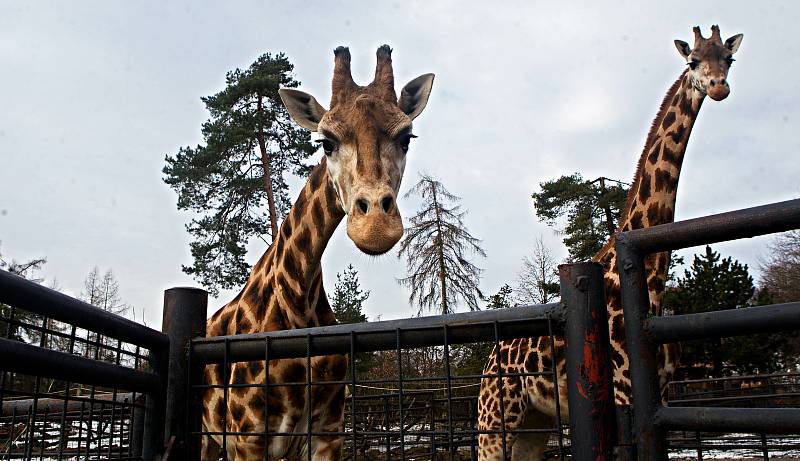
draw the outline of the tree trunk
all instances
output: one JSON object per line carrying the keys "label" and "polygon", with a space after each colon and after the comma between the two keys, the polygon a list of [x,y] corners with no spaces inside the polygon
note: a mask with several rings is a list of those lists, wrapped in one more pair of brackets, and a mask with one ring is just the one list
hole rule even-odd
{"label": "tree trunk", "polygon": [[[613,215],[610,207],[607,203],[603,208],[605,213],[606,221],[606,225],[609,236],[613,236],[616,230],[613,220]],[[600,176],[599,181],[601,193],[601,198],[605,196],[607,192],[605,185],[605,178]]]}
{"label": "tree trunk", "polygon": [[[273,242],[276,238],[278,230],[271,176],[271,169],[269,160],[269,156],[267,152],[263,127],[259,125],[257,136],[262,162],[264,173],[263,180],[265,189],[267,193],[271,231],[271,236]],[[263,112],[263,97],[258,94],[257,101],[257,111],[260,116]]]}
{"label": "tree trunk", "polygon": [[435,242],[437,246],[437,253],[439,265],[439,275],[441,287],[441,296],[442,314],[445,315],[449,313],[449,310],[447,300],[445,268],[443,252],[443,240],[441,226],[441,215],[435,188],[435,185],[432,189],[432,193],[436,212],[437,234],[437,238]]}

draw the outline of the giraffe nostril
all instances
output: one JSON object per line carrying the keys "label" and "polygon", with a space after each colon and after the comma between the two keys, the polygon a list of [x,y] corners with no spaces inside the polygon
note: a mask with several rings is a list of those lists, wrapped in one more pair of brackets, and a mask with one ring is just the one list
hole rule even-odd
{"label": "giraffe nostril", "polygon": [[368,202],[364,199],[360,198],[356,200],[356,204],[363,214],[366,214],[369,208]]}
{"label": "giraffe nostril", "polygon": [[726,85],[727,84],[726,79],[725,80],[724,78],[720,80],[720,84],[722,85]]}
{"label": "giraffe nostril", "polygon": [[713,86],[715,86],[716,83],[714,79],[711,79],[710,81],[710,85]]}
{"label": "giraffe nostril", "polygon": [[384,212],[388,213],[391,209],[393,205],[393,198],[390,196],[385,196],[381,201],[381,205],[384,211]]}

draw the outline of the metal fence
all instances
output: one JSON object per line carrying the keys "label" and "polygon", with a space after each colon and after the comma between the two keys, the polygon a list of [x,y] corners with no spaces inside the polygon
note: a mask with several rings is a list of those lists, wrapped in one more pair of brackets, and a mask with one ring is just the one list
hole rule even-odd
{"label": "metal fence", "polygon": [[800,408],[746,408],[711,406],[663,406],[661,402],[656,354],[659,344],[699,339],[796,330],[800,329],[800,302],[696,314],[652,317],[649,312],[650,307],[644,261],[647,254],[790,230],[800,228],[800,199],[621,233],[617,238],[617,262],[620,274],[628,349],[630,356],[633,398],[633,424],[639,460],[666,460],[668,456],[668,434],[670,430],[727,433],[800,434]]}
{"label": "metal fence", "polygon": [[[187,331],[184,320],[190,312],[205,319],[205,293],[200,290],[168,290],[165,298],[164,323],[166,333],[162,333],[7,272],[0,270],[0,459],[151,459],[164,452],[164,436],[169,441],[174,432],[173,412],[164,412],[167,406],[173,406],[185,377],[181,375],[185,355],[179,347],[201,331]],[[177,300],[198,295],[191,299],[194,309],[182,309]]]}
{"label": "metal fence", "polygon": [[[201,379],[193,380],[191,401],[197,412],[206,408],[201,396],[210,388],[222,389],[225,407],[236,396],[254,389],[261,394],[264,408],[253,409],[263,416],[279,410],[270,407],[270,397],[275,388],[294,388],[305,397],[306,408],[314,406],[311,389],[323,386],[347,386],[345,426],[335,431],[315,429],[311,411],[303,411],[306,418],[284,433],[262,424],[258,430],[243,430],[231,422],[230,412],[226,411],[219,431],[204,431],[196,424],[190,433],[190,445],[198,449],[202,437],[218,436],[225,454],[233,438],[247,438],[249,443],[273,444],[280,438],[289,438],[285,445],[311,446],[317,437],[340,437],[344,439],[343,458],[377,460],[402,459],[477,459],[478,434],[510,434],[533,431],[553,433],[556,455],[562,460],[568,453],[564,435],[565,421],[556,421],[551,428],[509,430],[478,430],[477,425],[477,393],[481,379],[524,378],[535,373],[485,373],[458,369],[459,349],[467,346],[483,352],[480,356],[482,362],[500,341],[533,336],[565,336],[572,442],[570,448],[575,459],[586,459],[611,450],[611,435],[599,429],[613,423],[613,405],[610,373],[592,373],[581,366],[585,351],[598,361],[600,368],[608,370],[607,327],[601,267],[593,262],[562,267],[562,303],[351,325],[342,325],[255,334],[202,338],[192,340],[190,359],[191,370],[202,370],[207,364],[222,364],[225,375],[222,385],[210,385]],[[277,359],[292,359],[305,371],[292,382],[277,381],[265,374],[262,381],[231,384],[230,367],[233,363],[259,361],[264,369]],[[317,380],[312,377],[312,357],[347,353],[350,357],[348,378],[341,380]],[[368,376],[358,370],[358,357],[368,353],[378,363]],[[555,378],[555,359],[553,368],[541,372]],[[306,449],[303,458],[312,459],[312,452]],[[189,419],[198,423],[201,415],[196,414]]]}

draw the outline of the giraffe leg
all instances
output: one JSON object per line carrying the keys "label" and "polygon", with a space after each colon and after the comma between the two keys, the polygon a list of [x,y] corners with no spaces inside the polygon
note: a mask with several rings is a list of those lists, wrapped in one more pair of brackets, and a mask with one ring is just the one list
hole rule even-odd
{"label": "giraffe leg", "polygon": [[[542,461],[544,458],[544,453],[551,433],[543,432],[525,432],[519,434],[512,448],[512,461]],[[523,418],[522,428],[529,429],[544,429],[552,427],[553,419],[546,415],[531,408]]]}

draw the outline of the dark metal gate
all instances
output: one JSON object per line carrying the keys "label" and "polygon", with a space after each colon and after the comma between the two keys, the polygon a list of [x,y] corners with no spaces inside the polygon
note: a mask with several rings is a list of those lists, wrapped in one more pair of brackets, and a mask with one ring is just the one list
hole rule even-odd
{"label": "dark metal gate", "polygon": [[800,433],[800,408],[739,408],[714,406],[668,407],[661,404],[656,354],[657,347],[662,344],[697,339],[798,330],[800,326],[800,302],[696,314],[653,317],[649,314],[649,304],[644,258],[648,254],[790,230],[800,228],[800,199],[621,233],[617,238],[617,262],[620,274],[627,340],[630,357],[633,398],[634,429],[639,460],[666,460],[668,451],[667,435],[669,430],[709,431],[778,434]]}

